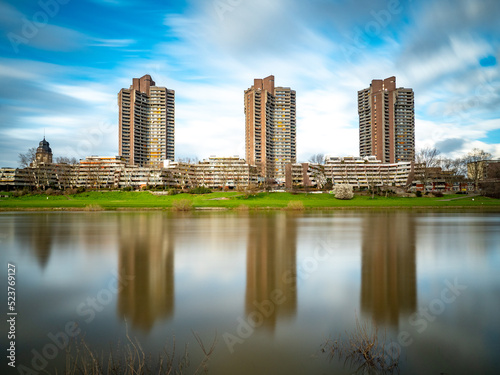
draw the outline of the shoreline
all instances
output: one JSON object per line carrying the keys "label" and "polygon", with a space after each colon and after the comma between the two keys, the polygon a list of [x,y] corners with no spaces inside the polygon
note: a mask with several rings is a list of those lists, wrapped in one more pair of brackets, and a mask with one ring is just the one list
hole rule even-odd
{"label": "shoreline", "polygon": [[0,207],[0,214],[12,212],[80,212],[85,213],[112,212],[143,212],[154,211],[177,212],[236,212],[240,213],[256,211],[285,211],[292,212],[317,211],[347,211],[370,210],[399,210],[434,211],[438,210],[453,211],[459,210],[470,211],[481,211],[500,212],[500,205],[498,206],[341,206],[333,207],[329,206],[319,207],[305,207],[302,209],[292,209],[285,207],[249,207],[245,209],[226,207],[196,207],[186,210],[180,210],[170,207],[119,207],[113,208],[91,209],[83,207]]}

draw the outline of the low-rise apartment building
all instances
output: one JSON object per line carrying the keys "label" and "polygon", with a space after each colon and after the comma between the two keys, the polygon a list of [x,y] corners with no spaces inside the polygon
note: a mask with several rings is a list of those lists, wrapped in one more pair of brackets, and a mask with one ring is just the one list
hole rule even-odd
{"label": "low-rise apartment building", "polygon": [[403,187],[409,185],[409,179],[412,166],[412,162],[384,163],[372,156],[366,157],[356,157],[352,156],[342,157],[331,157],[326,157],[324,168],[326,179],[331,179],[332,185],[341,184],[348,184],[359,189],[365,189],[380,186],[386,186]]}
{"label": "low-rise apartment building", "polygon": [[21,188],[28,186],[39,189],[52,187],[63,190],[72,187],[82,187],[95,189],[131,187],[135,189],[151,186],[170,188],[193,188],[199,186],[203,186],[213,189],[238,189],[258,185],[258,174],[257,167],[249,165],[244,160],[237,157],[217,157],[213,156],[198,163],[172,162],[166,161],[162,167],[141,167],[137,165],[130,165],[122,156],[107,157],[92,156],[82,160],[78,164],[52,163],[36,163],[24,169],[4,168],[0,170],[0,186],[8,189]]}
{"label": "low-rise apartment building", "polygon": [[324,172],[324,166],[316,163],[296,163],[292,164],[287,164],[285,171],[285,186],[287,189],[300,188],[322,188],[326,182],[326,178]]}

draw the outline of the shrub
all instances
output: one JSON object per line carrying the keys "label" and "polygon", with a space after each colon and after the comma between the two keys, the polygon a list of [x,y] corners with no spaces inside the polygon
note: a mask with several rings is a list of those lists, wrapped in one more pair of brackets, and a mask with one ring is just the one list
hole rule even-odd
{"label": "shrub", "polygon": [[12,195],[14,197],[20,197],[26,194],[24,190],[17,190],[13,192]]}
{"label": "shrub", "polygon": [[445,195],[441,192],[437,191],[433,193],[434,197],[440,198],[444,196]]}
{"label": "shrub", "polygon": [[336,199],[347,200],[353,199],[354,195],[352,185],[342,184],[340,185],[336,185],[334,189],[334,194]]}
{"label": "shrub", "polygon": [[387,349],[391,346],[390,341],[385,334],[379,334],[378,327],[375,323],[370,324],[362,323],[356,317],[356,328],[350,332],[346,332],[346,336],[341,336],[336,340],[327,340],[322,349],[322,352],[326,353],[332,358],[336,357],[351,366],[355,366],[359,370],[355,373],[365,373],[369,374],[374,373],[386,374],[399,373],[400,348],[394,348],[390,351]]}
{"label": "shrub", "polygon": [[286,208],[288,210],[304,210],[304,205],[302,201],[289,201],[289,202]]}
{"label": "shrub", "polygon": [[134,190],[132,186],[127,186],[122,189],[122,190],[126,192],[128,191],[132,191]]}
{"label": "shrub", "polygon": [[168,195],[176,195],[180,193],[179,190],[175,189],[169,189],[168,191]]}
{"label": "shrub", "polygon": [[418,190],[417,192],[416,190],[416,197],[422,197],[422,192]]}
{"label": "shrub", "polygon": [[212,190],[206,187],[200,186],[199,187],[193,188],[189,190],[189,194],[207,194],[212,193]]}
{"label": "shrub", "polygon": [[77,188],[77,192],[78,194],[86,192],[86,188],[82,186],[81,186]]}
{"label": "shrub", "polygon": [[174,200],[172,203],[172,207],[177,211],[188,211],[192,210],[193,203],[192,200],[188,199],[177,199],[179,200]]}

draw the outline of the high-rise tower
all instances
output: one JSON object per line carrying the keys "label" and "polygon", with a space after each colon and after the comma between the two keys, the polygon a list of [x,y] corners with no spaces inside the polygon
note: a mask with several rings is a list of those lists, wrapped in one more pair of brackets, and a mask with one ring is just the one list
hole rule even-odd
{"label": "high-rise tower", "polygon": [[402,161],[414,161],[415,149],[415,131],[414,98],[413,90],[409,88],[396,88],[396,77],[390,77],[384,80],[373,80],[370,87],[358,92],[359,134],[360,157],[373,155],[385,163],[394,163]]}
{"label": "high-rise tower", "polygon": [[121,156],[125,157],[130,164],[142,166],[158,166],[166,159],[174,160],[175,154],[174,140],[175,136],[175,91],[162,87],[157,87],[149,74],[139,78],[133,78],[133,83],[129,89],[123,89],[118,93],[119,116],[119,151]]}
{"label": "high-rise tower", "polygon": [[246,160],[249,164],[258,166],[261,176],[274,179],[283,183],[285,179],[285,164],[296,163],[296,92],[287,87],[275,87],[273,75],[262,79],[255,79],[253,86],[245,91],[245,136]]}

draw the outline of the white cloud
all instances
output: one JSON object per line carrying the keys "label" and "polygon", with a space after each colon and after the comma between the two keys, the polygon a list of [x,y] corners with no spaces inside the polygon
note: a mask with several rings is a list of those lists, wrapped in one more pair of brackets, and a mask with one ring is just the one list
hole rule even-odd
{"label": "white cloud", "polygon": [[[70,114],[57,113],[60,103],[28,109],[30,118],[17,110],[19,101],[8,107],[22,124],[19,132],[9,132],[10,136],[26,140],[25,128],[54,126],[56,144],[69,134],[63,123],[77,135],[69,138],[65,145],[75,150],[90,136],[87,130],[105,123],[115,126],[100,143],[92,142],[92,154],[116,153],[118,140],[116,95],[121,88],[130,86],[132,77],[151,74],[158,85],[176,90],[176,156],[243,155],[244,135],[243,91],[252,85],[254,79],[274,74],[278,86],[289,86],[297,91],[297,147],[299,160],[307,160],[311,154],[319,152],[339,155],[358,154],[358,134],[357,91],[369,86],[371,80],[396,75],[398,85],[415,89],[417,121],[416,125],[417,147],[431,146],[450,139],[464,139],[463,147],[454,153],[465,152],[478,145],[498,155],[498,146],[486,144],[489,131],[499,129],[500,75],[498,67],[482,68],[478,61],[488,55],[500,56],[499,43],[491,40],[496,24],[492,20],[498,7],[494,0],[418,2],[404,7],[406,15],[414,21],[402,25],[403,15],[393,15],[392,20],[376,38],[380,44],[358,48],[352,60],[341,51],[353,43],[346,35],[374,20],[372,12],[385,9],[387,2],[364,0],[355,4],[330,3],[318,0],[309,2],[256,0],[236,2],[222,15],[215,10],[213,2],[190,1],[182,13],[164,15],[164,37],[148,48],[148,54],[120,60],[110,71],[0,58],[0,75],[42,87],[79,109]],[[29,41],[33,48],[69,50],[83,47],[101,51],[105,48],[124,48],[138,44],[129,34],[118,40],[101,35],[91,37],[50,24],[39,37]],[[15,30],[17,20],[0,14],[0,22]],[[22,16],[16,9],[0,5],[8,14]],[[112,5],[124,2],[116,0],[94,0]]]}
{"label": "white cloud", "polygon": [[89,46],[102,47],[115,47],[119,48],[123,47],[127,47],[137,42],[133,39],[108,39],[94,38],[90,38],[89,45],[88,43]]}
{"label": "white cloud", "polygon": [[418,81],[422,84],[428,84],[432,81],[440,77],[453,74],[457,72],[463,71],[477,65],[480,58],[492,52],[491,46],[487,43],[481,40],[474,39],[469,36],[462,37],[454,36],[449,36],[449,45],[444,45],[438,50],[422,59],[416,59],[410,62],[406,65],[405,70],[407,74],[412,81]]}

